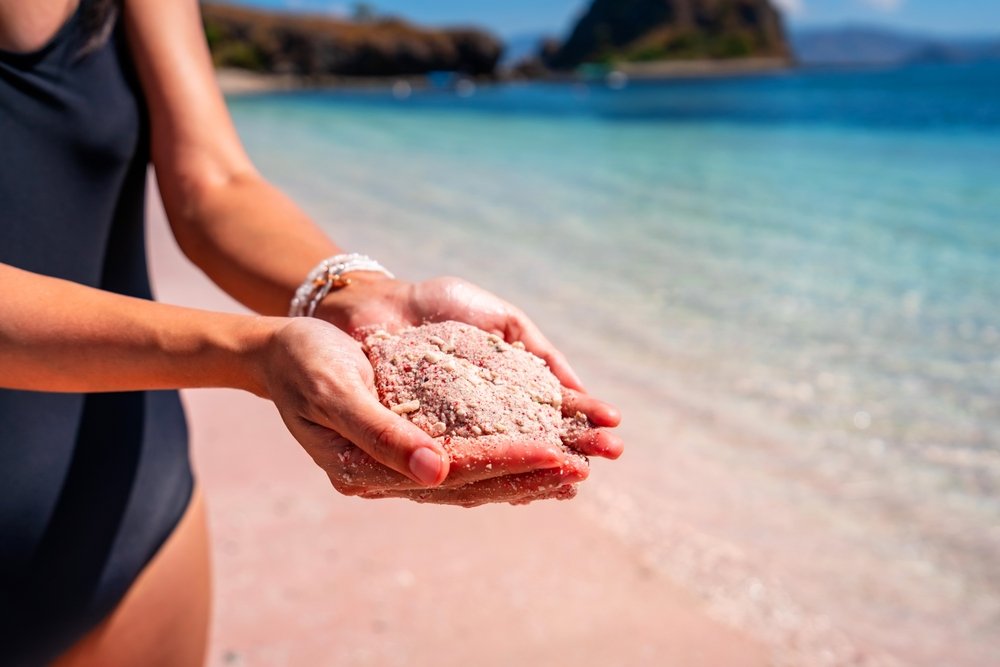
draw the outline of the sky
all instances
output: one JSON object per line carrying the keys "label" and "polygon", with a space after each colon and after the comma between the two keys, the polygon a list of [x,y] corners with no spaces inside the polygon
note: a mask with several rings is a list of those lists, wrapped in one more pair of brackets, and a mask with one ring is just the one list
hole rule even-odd
{"label": "sky", "polygon": [[[848,23],[874,24],[925,33],[960,35],[979,35],[1000,34],[1000,0],[772,0],[774,4],[783,8],[791,26],[808,27]],[[460,23],[482,25],[506,37],[527,33],[547,32],[554,34],[564,33],[587,4],[589,0],[374,0],[368,3],[380,12],[403,16],[420,23],[440,25]],[[341,0],[226,0],[238,4],[326,13],[348,14],[354,3]]]}

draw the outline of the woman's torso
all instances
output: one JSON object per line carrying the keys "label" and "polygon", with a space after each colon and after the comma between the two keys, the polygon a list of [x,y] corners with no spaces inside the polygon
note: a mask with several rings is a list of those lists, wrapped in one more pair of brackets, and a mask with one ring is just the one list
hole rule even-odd
{"label": "woman's torso", "polygon": [[[0,664],[29,664],[52,657],[109,612],[176,525],[189,500],[193,484],[187,454],[187,436],[178,396],[174,391],[86,395],[0,390],[0,633],[11,635],[0,643]],[[86,0],[49,43],[31,54],[0,52],[0,263],[130,296],[151,298],[145,259],[143,225],[148,133],[145,110],[121,30],[115,29],[108,40],[88,53],[80,53],[87,39],[88,4]],[[58,310],[58,302],[40,306]]]}

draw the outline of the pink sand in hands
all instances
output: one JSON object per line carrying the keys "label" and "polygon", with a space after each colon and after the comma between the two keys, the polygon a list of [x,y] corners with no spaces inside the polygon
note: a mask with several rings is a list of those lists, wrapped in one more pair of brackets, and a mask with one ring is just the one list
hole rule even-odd
{"label": "pink sand in hands", "polygon": [[[375,383],[381,400],[386,407],[407,418],[433,437],[441,439],[446,451],[488,460],[492,450],[509,443],[537,443],[539,447],[558,447],[587,461],[565,444],[573,435],[591,426],[583,414],[563,417],[561,384],[540,358],[528,352],[518,343],[508,344],[499,337],[472,326],[454,322],[444,322],[409,328],[394,334],[379,330],[363,335],[364,348],[375,370]],[[551,497],[569,498],[576,494],[574,485],[540,490],[531,500]]]}

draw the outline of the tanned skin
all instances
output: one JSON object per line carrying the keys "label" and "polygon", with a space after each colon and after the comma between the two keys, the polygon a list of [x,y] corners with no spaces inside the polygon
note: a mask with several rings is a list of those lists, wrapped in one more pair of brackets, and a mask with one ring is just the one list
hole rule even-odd
{"label": "tanned skin", "polygon": [[[567,460],[529,442],[513,444],[489,462],[450,461],[439,443],[379,403],[372,387],[372,368],[349,332],[369,324],[407,325],[430,320],[460,320],[517,341],[543,358],[564,385],[568,409],[584,411],[598,427],[615,427],[620,419],[616,408],[587,395],[565,358],[518,308],[464,281],[449,277],[413,284],[370,273],[354,273],[351,285],[328,296],[313,319],[285,319],[290,296],[314,265],[341,250],[285,195],[261,177],[244,151],[219,90],[202,30],[197,0],[123,0],[123,21],[151,116],[153,168],[173,234],[186,256],[227,293],[260,315],[248,316],[202,311],[129,298],[0,264],[0,357],[4,371],[0,387],[56,392],[94,392],[211,387],[242,389],[273,401],[292,435],[332,479],[339,479],[336,451],[355,446],[393,472],[395,489],[404,483],[420,493],[433,486],[435,502],[472,505],[497,477],[506,476],[530,498],[540,484],[576,482],[586,476]],[[203,662],[210,596],[204,516],[199,493],[176,531],[110,618],[62,659],[61,665],[189,665]],[[0,49],[29,52],[46,44],[77,8],[77,0],[0,0]],[[622,452],[621,440],[602,429],[574,445],[586,454],[615,458]],[[375,480],[355,479],[349,495],[378,490]],[[195,573],[182,585],[170,585],[185,573]]]}

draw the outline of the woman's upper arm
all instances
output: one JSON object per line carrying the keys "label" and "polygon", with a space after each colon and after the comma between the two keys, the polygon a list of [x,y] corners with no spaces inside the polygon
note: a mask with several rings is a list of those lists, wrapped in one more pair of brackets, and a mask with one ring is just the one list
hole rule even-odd
{"label": "woman's upper arm", "polygon": [[198,0],[125,0],[124,17],[130,49],[135,61],[149,109],[152,135],[152,156],[161,191],[169,208],[182,202],[192,203],[198,192],[216,185],[224,184],[236,176],[254,173],[253,165],[245,154],[218,86],[204,34]]}

